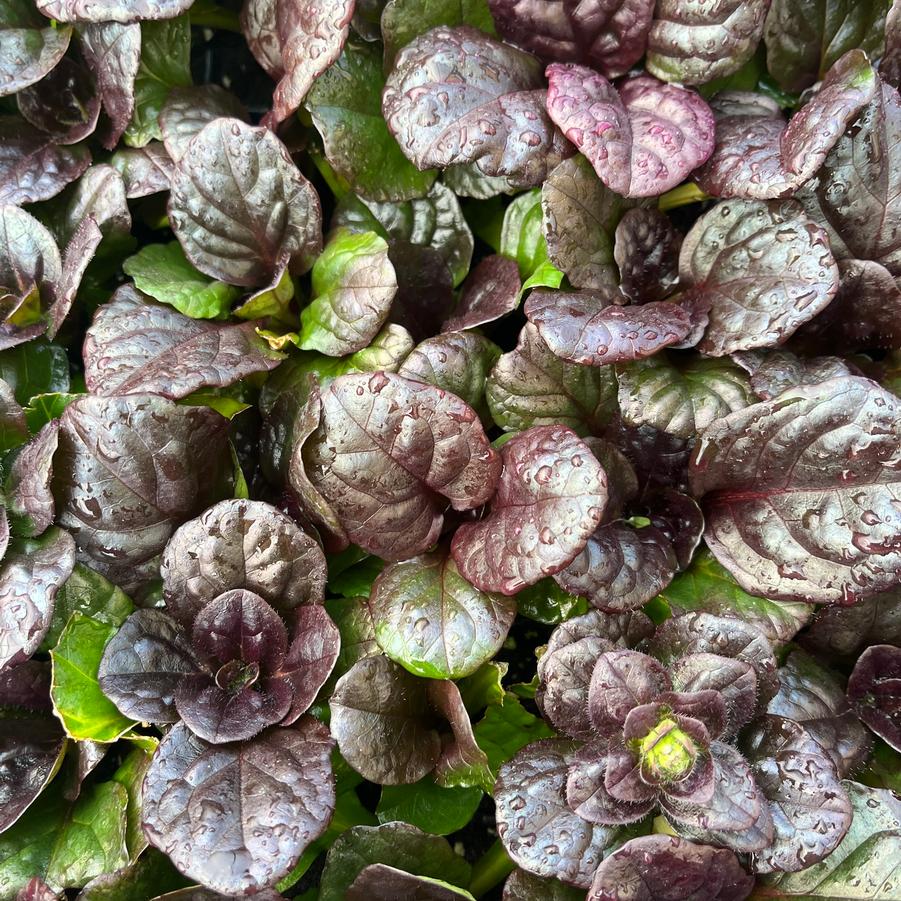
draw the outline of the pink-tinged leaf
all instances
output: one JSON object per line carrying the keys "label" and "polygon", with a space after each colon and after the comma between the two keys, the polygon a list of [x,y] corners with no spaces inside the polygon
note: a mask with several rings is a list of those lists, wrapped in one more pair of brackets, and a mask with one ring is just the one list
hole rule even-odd
{"label": "pink-tinged leaf", "polygon": [[691,479],[696,495],[705,495],[703,505],[707,526],[704,538],[714,554],[748,592],[773,598],[821,603],[850,603],[897,585],[901,568],[901,477],[899,473],[898,444],[901,433],[900,400],[871,381],[856,377],[845,377],[787,391],[771,401],[759,403],[715,421],[705,431],[692,460]]}
{"label": "pink-tinged leaf", "polygon": [[600,523],[607,500],[607,480],[604,471],[587,446],[571,429],[561,426],[537,426],[519,434],[502,447],[503,472],[488,515],[481,522],[461,524],[454,537],[452,551],[461,574],[480,589],[510,595],[548,575],[556,573],[571,563]]}
{"label": "pink-tinged leaf", "polygon": [[356,0],[276,0],[276,30],[284,72],[274,92],[271,116],[272,125],[284,121],[298,109],[313,83],[339,56],[347,38]]}
{"label": "pink-tinged leaf", "polygon": [[141,42],[140,24],[136,23],[122,25],[112,21],[86,25],[80,29],[82,53],[95,78],[103,108],[110,120],[110,129],[103,136],[103,144],[108,149],[114,148],[124,132],[132,117],[135,105],[134,84],[140,62]]}
{"label": "pink-tinged leaf", "polygon": [[688,335],[691,327],[689,314],[678,304],[667,301],[628,306],[618,305],[619,296],[612,291],[572,294],[542,290],[531,292],[523,310],[554,354],[572,362],[598,366],[640,359],[651,356],[663,348],[680,342]]}
{"label": "pink-tinged leaf", "polygon": [[0,32],[0,96],[11,95],[43,79],[62,59],[69,45],[72,33],[71,27],[55,28],[27,3],[4,4],[4,20]]}
{"label": "pink-tinged leaf", "polygon": [[762,35],[770,0],[657,0],[654,19],[649,33],[646,66],[651,73],[668,81],[690,84],[702,84],[738,71],[752,57]]}
{"label": "pink-tinged leaf", "polygon": [[11,116],[0,117],[0,204],[20,205],[50,199],[79,177],[90,166],[91,152],[83,144],[67,147],[58,145],[48,136],[22,120]]}
{"label": "pink-tinged leaf", "polygon": [[717,119],[715,149],[710,159],[694,176],[698,184],[706,193],[723,198],[770,199],[790,196],[819,170],[829,152],[860,112],[874,97],[877,87],[877,78],[863,50],[852,50],[835,63],[826,76],[819,90],[808,103],[799,110],[786,125],[779,112],[755,114],[745,109],[726,110]]}
{"label": "pink-tinged leaf", "polygon": [[724,200],[699,218],[686,237],[680,253],[680,277],[691,289],[683,297],[686,304],[706,313],[708,324],[696,348],[703,353],[719,357],[738,350],[775,346],[785,342],[798,328],[828,306],[838,290],[839,274],[826,232],[809,220],[794,200],[771,206],[759,201]]}
{"label": "pink-tinged leaf", "polygon": [[423,553],[439,536],[447,500],[457,510],[474,509],[491,498],[501,470],[500,456],[491,448],[475,412],[452,393],[389,373],[378,372],[338,377],[322,393],[322,423],[306,448],[307,473],[315,488],[333,508],[351,540],[369,551],[392,561]]}
{"label": "pink-tinged leaf", "polygon": [[548,83],[547,108],[551,118],[592,164],[601,180],[614,191],[626,197],[645,197],[660,195],[683,181],[689,173],[708,158],[714,147],[714,121],[712,111],[696,92],[644,76],[630,78],[616,88],[600,74],[580,66],[555,63],[547,68]]}
{"label": "pink-tinged leaf", "polygon": [[596,872],[586,901],[676,901],[742,901],[749,896],[754,886],[754,878],[743,870],[736,855],[730,850],[694,843],[682,838],[655,834],[632,839],[604,860]]}
{"label": "pink-tinged leaf", "polygon": [[[569,766],[566,787],[566,800],[570,809],[586,822],[610,826],[632,823],[645,817],[656,805],[656,793],[653,786],[645,785],[640,797],[625,799],[613,796],[605,784],[611,775],[610,765],[612,758],[605,755],[607,741],[600,740],[595,743],[589,742],[578,751]],[[627,753],[622,755],[628,768],[632,769],[632,755]],[[641,786],[640,780],[635,778],[635,786]]]}
{"label": "pink-tinged leaf", "polygon": [[321,208],[315,189],[300,173],[282,142],[268,129],[252,127],[236,119],[219,118],[208,124],[196,135],[175,167],[169,209],[172,228],[191,262],[205,274],[231,284],[252,287],[271,280],[284,256],[290,258],[290,271],[295,274],[307,271],[322,249]]}
{"label": "pink-tinged leaf", "polygon": [[84,347],[85,379],[90,393],[106,396],[150,392],[177,400],[201,388],[225,387],[255,372],[264,372],[275,368],[283,358],[257,335],[252,322],[237,325],[192,319],[167,306],[153,304],[129,286],[123,286],[109,303],[99,307],[86,334]]}
{"label": "pink-tinged leaf", "polygon": [[138,198],[169,190],[170,181],[174,171],[174,164],[161,142],[151,142],[141,148],[122,148],[111,158],[111,163],[121,174],[125,185],[126,195],[129,199]]}
{"label": "pink-tinged leaf", "polygon": [[298,608],[293,615],[291,631],[294,636],[289,647],[284,661],[278,670],[277,677],[287,682],[293,691],[290,709],[282,721],[286,725],[290,725],[309,708],[334,669],[341,647],[341,638],[338,629],[322,605],[309,605]]}
{"label": "pink-tinged leaf", "polygon": [[60,279],[51,295],[52,301],[47,313],[48,335],[51,339],[55,337],[75,302],[78,290],[87,267],[93,258],[103,238],[103,234],[99,225],[93,216],[88,216],[78,224],[65,250],[62,273]]}
{"label": "pink-tinged leaf", "polygon": [[556,131],[545,110],[545,95],[540,63],[534,57],[492,39],[470,27],[449,28],[442,25],[415,39],[399,53],[383,93],[382,110],[389,127],[407,157],[421,170],[464,163],[475,163],[483,175],[508,177],[522,187],[541,183],[552,168],[573,151]]}
{"label": "pink-tinged leaf", "polygon": [[626,73],[644,54],[654,8],[654,0],[562,0],[553,3],[543,0],[489,0],[489,5],[499,32],[504,39],[534,53],[547,62],[578,62],[596,69],[610,79]]}
{"label": "pink-tinged leaf", "polygon": [[620,274],[620,290],[634,303],[644,303],[662,300],[673,291],[678,281],[678,260],[682,237],[665,214],[653,208],[637,208],[626,211],[615,230],[614,258]]}
{"label": "pink-tinged leaf", "polygon": [[862,721],[896,750],[901,751],[901,647],[880,643],[867,648],[857,662],[848,683],[847,696],[852,707]]}
{"label": "pink-tinged leaf", "polygon": [[245,122],[249,117],[247,110],[237,97],[218,85],[208,84],[194,87],[176,87],[169,94],[159,114],[159,123],[165,147],[171,159],[177,162],[184,154],[193,138],[208,124],[218,118],[234,118]]}
{"label": "pink-tinged leaf", "polygon": [[[289,872],[306,847],[325,831],[335,807],[335,782],[329,758],[334,744],[325,726],[308,717],[291,728],[270,730],[250,741],[226,746],[209,745],[191,734],[183,724],[176,725],[161,742],[143,783],[143,828],[150,842],[165,853],[183,874],[225,895],[256,893],[278,881]],[[214,818],[215,828],[210,828],[210,817]]]}
{"label": "pink-tinged leaf", "polygon": [[240,18],[243,33],[250,49],[260,66],[274,79],[281,79],[284,73],[284,65],[281,53],[281,45],[278,33],[277,14],[278,0],[244,0]]}
{"label": "pink-tinged leaf", "polygon": [[446,787],[480,785],[490,787],[494,779],[489,767],[487,755],[477,744],[469,714],[465,706],[458,686],[453,681],[433,679],[428,681],[428,698],[432,709],[450,726],[450,731],[442,735],[441,753],[435,765],[434,777],[439,786]]}
{"label": "pink-tinged leaf", "polygon": [[442,332],[459,331],[474,328],[495,321],[518,307],[521,285],[518,266],[514,260],[497,254],[484,258],[467,278],[462,287],[462,293],[451,317],[445,321],[442,327]]}
{"label": "pink-tinged leaf", "polygon": [[671,688],[670,677],[662,664],[648,655],[633,650],[619,649],[604,653],[598,660],[593,670],[588,699],[591,722],[598,734],[604,736],[623,726],[630,712],[635,708],[649,703]]}
{"label": "pink-tinged leaf", "polygon": [[786,390],[803,385],[812,385],[837,377],[859,375],[859,371],[837,356],[802,358],[786,350],[769,350],[765,351],[742,351],[733,355],[733,360],[750,374],[750,387],[759,400],[771,400]]}
{"label": "pink-tinged leaf", "polygon": [[52,460],[58,444],[59,420],[51,420],[23,447],[10,466],[5,485],[6,501],[6,513],[15,520],[17,534],[23,537],[33,538],[43,533],[53,522],[55,510],[54,500],[51,490]]}
{"label": "pink-tinged leaf", "polygon": [[36,0],[37,8],[49,18],[64,22],[115,22],[124,23],[173,18],[188,10],[194,0]]}

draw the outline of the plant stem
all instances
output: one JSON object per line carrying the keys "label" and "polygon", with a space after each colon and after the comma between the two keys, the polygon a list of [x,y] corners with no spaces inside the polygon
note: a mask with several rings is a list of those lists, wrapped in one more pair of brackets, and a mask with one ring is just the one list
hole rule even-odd
{"label": "plant stem", "polygon": [[684,183],[664,194],[660,197],[658,205],[659,209],[664,212],[668,210],[693,203],[700,202],[711,198],[693,183]]}
{"label": "plant stem", "polygon": [[474,865],[469,890],[474,897],[479,898],[504,879],[515,868],[515,864],[505,851],[501,842],[497,840],[481,858]]}

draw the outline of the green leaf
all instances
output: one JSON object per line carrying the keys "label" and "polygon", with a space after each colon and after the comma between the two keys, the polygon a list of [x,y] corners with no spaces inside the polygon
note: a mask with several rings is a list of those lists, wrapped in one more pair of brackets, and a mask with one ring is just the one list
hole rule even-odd
{"label": "green leaf", "polygon": [[464,25],[472,26],[490,35],[495,35],[494,22],[486,0],[389,0],[384,9],[381,19],[381,30],[385,48],[384,54],[386,69],[391,67],[398,52],[418,36],[439,25],[457,26]]}
{"label": "green leaf", "polygon": [[339,654],[331,678],[334,682],[363,657],[379,654],[379,649],[375,639],[374,628],[365,598],[361,597],[334,598],[327,602],[326,609],[339,631],[341,640]]}
{"label": "green leaf", "polygon": [[424,831],[437,835],[447,835],[465,827],[475,813],[483,796],[482,789],[475,787],[442,788],[429,777],[411,785],[383,786],[376,810],[376,814],[380,822],[403,821],[418,827]]}
{"label": "green leaf", "polygon": [[588,602],[583,598],[568,594],[552,578],[546,578],[519,592],[516,596],[519,612],[526,617],[548,625],[555,625],[573,617],[588,612]]}
{"label": "green leaf", "polygon": [[896,751],[880,739],[876,739],[873,750],[867,763],[866,770],[858,776],[861,782],[872,787],[888,789],[901,796],[901,753]]}
{"label": "green leaf", "polygon": [[126,842],[130,859],[136,859],[149,844],[144,834],[141,821],[143,780],[150,765],[155,748],[149,751],[140,747],[135,747],[126,757],[113,776],[113,780],[122,785],[127,792],[128,802],[126,814]]}
{"label": "green leaf", "polygon": [[38,339],[4,351],[0,355],[0,377],[10,385],[18,402],[24,406],[35,396],[49,393],[68,392],[70,388],[69,362],[65,348],[42,339]]}
{"label": "green leaf", "polygon": [[295,286],[290,274],[286,269],[276,286],[259,291],[232,312],[238,319],[251,320],[263,318],[272,318],[284,321],[288,320],[290,303],[295,295]]}
{"label": "green leaf", "polygon": [[772,641],[778,644],[789,641],[811,618],[815,607],[800,602],[778,601],[750,595],[741,589],[725,568],[705,549],[698,552],[687,570],[677,575],[669,586],[660,595],[667,603],[674,614],[702,611],[718,615],[735,616],[757,626]]}
{"label": "green leaf", "polygon": [[484,664],[473,674],[462,679],[457,683],[465,706],[470,715],[477,713],[489,706],[503,703],[505,693],[502,682],[508,671],[508,663],[491,661]]}
{"label": "green leaf", "polygon": [[135,725],[134,721],[124,717],[102,691],[98,683],[97,674],[103,651],[108,641],[117,632],[117,627],[77,612],[72,614],[55,647],[51,652],[52,666],[51,697],[56,714],[61,720],[68,735],[75,739],[108,742],[115,740]]}
{"label": "green leaf", "polygon": [[375,201],[402,201],[424,196],[437,178],[437,170],[419,171],[405,156],[387,126],[381,110],[381,96],[384,85],[381,50],[379,44],[348,41],[339,59],[316,80],[306,99],[306,106],[323,141],[325,155],[335,172],[359,195]]}
{"label": "green leaf", "polygon": [[239,414],[252,407],[252,405],[229,393],[227,389],[200,389],[177,401],[180,405],[195,406],[205,406],[214,410],[227,419],[232,419]]}
{"label": "green leaf", "polygon": [[538,265],[530,276],[523,283],[520,293],[521,298],[526,292],[535,288],[546,287],[556,289],[560,287],[563,281],[564,273],[555,267],[549,260],[545,260]]}
{"label": "green leaf", "polygon": [[67,406],[83,395],[74,393],[47,393],[32,397],[29,404],[24,411],[29,431],[33,434],[49,422],[60,417]]}
{"label": "green leaf", "polygon": [[313,266],[312,275],[313,301],[302,311],[298,346],[305,350],[314,350],[337,358],[364,349],[378,333],[389,313],[392,301],[397,291],[397,280],[394,268],[388,257],[388,242],[374,232],[356,233],[340,228],[331,238]]}
{"label": "green leaf", "polygon": [[126,809],[128,800],[125,788],[116,782],[107,782],[84,788],[75,804],[65,800],[60,792],[46,791],[14,825],[0,836],[0,898],[8,901],[35,876],[40,876],[52,889],[78,888],[101,874],[115,871],[129,862],[126,844]]}
{"label": "green leaf", "polygon": [[129,146],[142,147],[154,139],[161,140],[162,133],[158,123],[158,116],[172,88],[190,86],[192,82],[190,68],[191,35],[189,16],[183,15],[176,18],[158,21],[145,21],[141,23],[141,59],[134,85],[135,107],[133,117],[125,132],[124,141]]}
{"label": "green leaf", "polygon": [[362,560],[329,578],[328,589],[331,594],[346,598],[359,597],[369,597],[372,585],[375,580],[385,567],[385,561],[373,555],[366,555]]}
{"label": "green leaf", "polygon": [[229,314],[232,304],[241,294],[240,289],[209,278],[195,269],[187,259],[178,241],[167,244],[153,244],[145,246],[136,254],[123,262],[123,271],[133,278],[136,287],[144,293],[163,303],[169,304],[185,315],[197,319],[223,318]]}
{"label": "green leaf", "polygon": [[500,766],[509,760],[525,745],[540,739],[553,737],[555,733],[539,718],[527,711],[513,693],[507,692],[502,704],[488,707],[485,716],[474,728],[474,733],[477,743],[487,756],[491,771],[496,776]]}
{"label": "green leaf", "polygon": [[844,785],[852,801],[853,815],[851,826],[839,846],[821,862],[799,872],[763,877],[752,898],[759,899],[800,897],[808,901],[843,901],[853,899],[866,899],[870,901],[896,901],[901,873],[901,802],[889,791],[867,787],[855,782],[845,781]]}
{"label": "green leaf", "polygon": [[500,253],[517,261],[522,279],[528,280],[535,272],[541,264],[548,261],[548,252],[542,224],[541,188],[535,188],[516,197],[507,208],[504,218],[501,232]]}
{"label": "green leaf", "polygon": [[155,898],[188,886],[190,882],[180,873],[163,853],[154,848],[150,848],[131,864],[119,870],[99,876],[89,882],[78,896],[78,901],[138,901],[136,899]]}
{"label": "green leaf", "polygon": [[73,572],[58,593],[49,630],[40,650],[49,650],[55,646],[72,615],[76,612],[90,617],[96,621],[118,627],[134,609],[132,602],[122,590],[98,573],[86,566],[76,562]]}
{"label": "green leaf", "polygon": [[242,468],[241,463],[233,443],[229,440],[229,446],[232,460],[233,470],[233,481],[234,485],[232,495],[236,499],[249,499],[250,493],[248,485]]}

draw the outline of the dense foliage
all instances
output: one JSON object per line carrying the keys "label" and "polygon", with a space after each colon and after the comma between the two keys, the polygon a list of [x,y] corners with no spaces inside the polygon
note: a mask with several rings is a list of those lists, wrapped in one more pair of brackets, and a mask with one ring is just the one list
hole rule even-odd
{"label": "dense foliage", "polygon": [[330,901],[717,901],[901,899],[901,0],[243,0],[0,0],[0,901],[192,901],[245,896]]}

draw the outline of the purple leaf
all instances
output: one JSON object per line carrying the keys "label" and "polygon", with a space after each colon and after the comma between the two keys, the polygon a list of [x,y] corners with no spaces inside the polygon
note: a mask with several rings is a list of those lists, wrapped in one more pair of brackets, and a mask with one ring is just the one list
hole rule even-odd
{"label": "purple leaf", "polygon": [[465,523],[458,528],[452,544],[453,556],[463,577],[484,591],[494,591],[510,595],[567,566],[580,551],[602,518],[607,498],[607,481],[605,473],[585,443],[571,430],[561,425],[529,428],[502,446],[503,472],[488,516],[476,523]]}
{"label": "purple leaf", "polygon": [[571,149],[556,131],[545,111],[541,66],[534,57],[492,39],[468,26],[452,29],[442,25],[413,40],[399,54],[387,80],[382,103],[384,117],[405,154],[420,170],[463,163],[475,163],[482,174],[490,176],[508,176],[520,186],[538,185],[561,159],[571,154]]}
{"label": "purple leaf", "polygon": [[518,265],[514,260],[498,255],[492,255],[483,259],[464,282],[460,298],[451,317],[445,321],[442,327],[443,332],[461,331],[491,323],[518,307],[521,287]]}
{"label": "purple leaf", "polygon": [[670,679],[665,669],[659,662],[645,654],[636,651],[623,649],[606,652],[598,660],[594,668],[589,690],[589,709],[592,725],[602,737],[621,727],[632,709],[655,699],[661,692],[668,691],[671,687]]}
{"label": "purple leaf", "polygon": [[360,873],[348,889],[345,897],[347,901],[396,901],[399,897],[409,901],[459,901],[473,897],[462,889],[457,889],[446,883],[413,874],[380,863],[367,865]]}
{"label": "purple leaf", "polygon": [[662,82],[647,76],[634,77],[622,82],[617,90],[600,74],[580,66],[555,63],[547,68],[548,84],[547,107],[550,117],[591,163],[600,178],[609,188],[626,197],[645,197],[660,195],[683,181],[689,173],[708,158],[714,147],[714,119],[710,108],[696,92]]}
{"label": "purple leaf", "polygon": [[373,656],[360,659],[338,682],[330,700],[331,717],[330,726],[342,756],[354,769],[370,781],[383,785],[412,784],[425,776],[435,767],[441,752],[441,741],[429,703],[426,680],[418,679],[386,657]]}
{"label": "purple leaf", "polygon": [[549,4],[538,0],[489,0],[492,15],[503,38],[528,50],[547,61],[578,62],[595,68],[610,79],[625,74],[644,54],[654,8],[653,0],[566,0]]}
{"label": "purple leaf", "polygon": [[0,96],[8,96],[40,81],[58,64],[65,54],[70,42],[72,28],[55,28],[27,3],[9,4],[4,5],[3,25],[0,29]]}
{"label": "purple leaf", "polygon": [[586,890],[605,850],[617,840],[618,830],[584,821],[568,807],[566,800],[566,784],[568,770],[578,747],[577,743],[561,740],[542,740],[526,746],[510,761],[502,766],[495,790],[498,832],[505,849],[517,864],[540,876],[554,876]]}
{"label": "purple leaf", "polygon": [[38,539],[19,542],[8,549],[0,571],[0,670],[25,662],[39,647],[50,626],[57,593],[71,573],[75,562],[75,547],[69,534],[53,527]]}
{"label": "purple leaf", "polygon": [[199,667],[184,631],[166,612],[154,609],[140,609],[128,617],[106,646],[98,671],[98,680],[101,688],[123,715],[138,721],[157,723],[177,722],[179,716],[175,708],[175,694],[185,675],[197,672]]}
{"label": "purple leaf", "polygon": [[[833,378],[856,375],[858,371],[843,360],[836,356],[827,357],[801,358],[787,350],[768,350],[764,351],[742,351],[733,355],[733,360],[750,374],[750,387],[760,400],[771,400],[788,389],[804,385],[815,385]],[[829,309],[839,301],[835,300]]]}
{"label": "purple leaf", "polygon": [[439,786],[446,787],[481,785],[488,789],[492,786],[494,779],[489,769],[487,756],[476,742],[470,718],[457,685],[450,680],[430,680],[428,684],[428,699],[433,710],[449,724],[451,732],[443,735],[441,752],[435,766],[434,777]]}
{"label": "purple leaf", "polygon": [[862,721],[896,750],[901,750],[901,648],[887,644],[878,644],[867,648],[858,660],[848,682],[847,697],[852,707]]}
{"label": "purple leaf", "polygon": [[159,114],[159,122],[165,148],[172,160],[178,162],[186,152],[191,141],[206,125],[218,118],[232,118],[245,121],[249,118],[246,108],[234,95],[218,85],[209,84],[195,87],[176,87],[169,94]]}
{"label": "purple leaf", "polygon": [[698,901],[742,901],[750,895],[754,885],[754,878],[743,871],[735,854],[728,850],[694,843],[681,838],[655,834],[631,839],[602,862],[595,874],[587,901]]}
{"label": "purple leaf", "polygon": [[585,547],[569,565],[554,576],[558,584],[568,592],[585,598],[594,606],[608,612],[618,612],[632,610],[642,606],[663,590],[670,582],[677,569],[677,562],[670,540],[658,529],[652,526],[637,529],[621,519],[602,526],[590,537]]}
{"label": "purple leaf", "polygon": [[173,230],[190,261],[207,276],[248,288],[271,280],[282,258],[289,257],[291,273],[305,273],[322,249],[320,201],[313,187],[301,174],[278,138],[266,128],[254,128],[234,119],[218,119],[208,124],[194,137],[175,167],[168,210]]}
{"label": "purple leaf", "polygon": [[736,115],[722,114],[717,120],[716,148],[708,161],[695,177],[700,189],[714,196],[728,198],[734,197],[763,200],[790,196],[815,174],[846,129],[873,98],[877,87],[876,75],[863,51],[854,49],[841,58],[830,70],[815,96],[794,115],[786,126],[780,115],[748,115],[743,109]]}
{"label": "purple leaf", "polygon": [[779,345],[829,304],[838,290],[838,271],[826,232],[808,219],[798,205],[791,200],[773,207],[760,202],[733,200],[720,203],[699,218],[686,237],[680,253],[680,277],[689,287],[690,304],[707,313],[710,322],[696,348],[707,355],[720,356],[739,350]]}
{"label": "purple leaf", "polygon": [[147,20],[169,19],[178,16],[190,7],[193,0],[37,0],[37,7],[46,17],[65,22],[107,22],[111,21],[125,23]]}
{"label": "purple leaf", "polygon": [[[897,584],[901,552],[898,538],[901,519],[896,459],[900,424],[898,398],[866,379],[846,377],[787,391],[774,400],[760,403],[716,421],[705,431],[692,461],[692,485],[697,495],[706,495],[703,505],[707,526],[704,538],[716,557],[748,592],[779,599],[848,604]],[[841,509],[840,516],[828,512]]]}
{"label": "purple leaf", "polygon": [[209,408],[179,406],[156,395],[134,395],[113,398],[81,397],[68,406],[61,417],[59,448],[54,460],[54,488],[58,523],[72,532],[79,550],[79,558],[128,591],[157,576],[160,554],[176,525],[205,506],[211,493],[223,479],[228,459],[226,420]]}
{"label": "purple leaf", "polygon": [[161,142],[151,142],[141,148],[121,148],[112,156],[111,163],[121,174],[125,185],[126,197],[131,198],[139,198],[168,190],[174,170],[174,164]]}
{"label": "purple leaf", "polygon": [[658,0],[649,35],[646,64],[649,71],[658,77],[687,84],[700,84],[735,73],[751,58],[762,36],[769,0],[714,0],[710,3],[700,0]]}
{"label": "purple leaf", "polygon": [[83,353],[85,361],[85,379],[90,392],[103,396],[150,392],[174,399],[182,398],[201,388],[225,387],[253,373],[274,369],[283,358],[255,333],[253,321],[237,325],[192,319],[167,306],[152,303],[130,286],[122,286],[109,303],[97,308],[92,325],[86,332]]}
{"label": "purple leaf", "polygon": [[679,342],[690,333],[689,314],[677,304],[666,301],[633,306],[618,306],[618,296],[608,289],[604,292],[576,294],[539,290],[532,292],[524,307],[525,314],[537,327],[542,337],[554,353],[566,360],[596,366],[648,357],[665,347]]}
{"label": "purple leaf", "polygon": [[52,302],[47,312],[48,327],[47,334],[51,339],[55,338],[72,307],[76,299],[77,292],[88,265],[98,249],[103,238],[103,233],[93,216],[89,216],[79,223],[66,247],[63,259],[62,275],[52,294]]}
{"label": "purple leaf", "polygon": [[281,44],[278,33],[277,14],[279,0],[244,0],[240,16],[241,27],[249,48],[259,64],[273,79],[280,80],[284,73],[284,64],[281,53]]}
{"label": "purple leaf", "polygon": [[670,673],[674,689],[681,693],[692,693],[714,691],[720,694],[725,702],[727,721],[724,727],[726,734],[732,736],[757,713],[757,679],[754,667],[748,662],[711,653],[701,652],[689,654],[680,658],[671,666]]}
{"label": "purple leaf", "polygon": [[818,609],[816,616],[805,631],[801,643],[807,648],[829,659],[850,656],[857,657],[867,646],[883,643],[901,646],[901,608],[899,588],[888,592],[878,594],[849,607],[832,606]]}
{"label": "purple leaf", "polygon": [[505,881],[503,895],[503,901],[585,901],[584,892],[566,885],[556,879],[539,877],[517,867]]}
{"label": "purple leaf", "polygon": [[326,2],[319,0],[275,0],[276,31],[284,73],[274,91],[271,124],[282,122],[297,110],[316,78],[338,59],[347,38],[355,4],[354,0],[333,0]]}
{"label": "purple leaf", "polygon": [[32,659],[13,667],[7,668],[0,673],[0,708],[18,708],[37,713],[48,713],[52,711],[52,704],[50,699],[51,675],[51,662]]}
{"label": "purple leaf", "polygon": [[110,120],[110,127],[102,139],[106,149],[114,149],[131,120],[135,106],[134,85],[140,62],[141,34],[139,23],[125,24],[102,22],[83,26],[80,30],[81,46],[85,61],[93,73],[103,108]]}
{"label": "purple leaf", "polygon": [[0,119],[0,204],[20,205],[50,199],[79,177],[90,166],[91,152],[83,145],[68,147],[59,146],[48,136],[17,117],[5,116]]}
{"label": "purple leaf", "polygon": [[454,301],[452,276],[445,259],[438,249],[400,240],[390,242],[388,257],[397,277],[397,291],[393,298],[389,317],[392,322],[408,330],[415,340],[421,341],[433,336],[442,330],[442,324],[450,314]]}
{"label": "purple leaf", "polygon": [[261,597],[278,610],[285,612],[301,606],[323,603],[326,577],[325,557],[317,542],[288,516],[269,504],[259,501],[235,499],[220,502],[178,528],[167,544],[162,560],[163,593],[170,613],[187,628],[191,628],[200,609],[222,593],[234,589],[245,589]]}
{"label": "purple leaf", "polygon": [[13,519],[17,536],[29,538],[36,537],[48,529],[53,522],[55,507],[51,489],[52,463],[58,444],[59,421],[53,420],[42,427],[32,440],[22,448],[10,467],[6,482],[6,514]]}
{"label": "purple leaf", "polygon": [[501,468],[500,457],[492,450],[473,409],[450,393],[388,373],[379,372],[340,376],[322,393],[322,423],[306,450],[307,473],[319,493],[330,503],[352,542],[386,559],[403,559],[425,551],[438,538],[443,522],[444,497],[456,510],[469,510],[486,502],[492,496]]}
{"label": "purple leaf", "polygon": [[678,280],[678,260],[682,237],[665,214],[653,208],[628,209],[618,224],[615,233],[614,258],[620,274],[620,291],[634,303],[644,303],[662,300],[672,292]]}
{"label": "purple leaf", "polygon": [[326,727],[309,718],[288,729],[273,729],[250,741],[228,746],[211,746],[191,734],[183,724],[176,725],[161,742],[143,784],[143,828],[151,843],[167,854],[181,872],[216,891],[230,895],[256,892],[275,883],[289,872],[305,848],[325,830],[335,806],[335,784],[329,759],[333,744]]}

